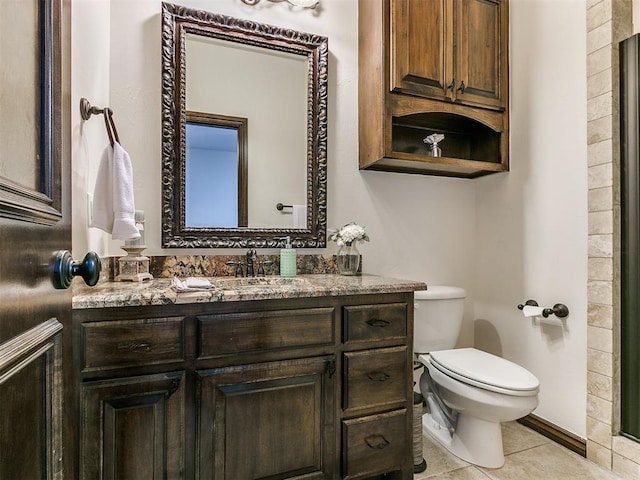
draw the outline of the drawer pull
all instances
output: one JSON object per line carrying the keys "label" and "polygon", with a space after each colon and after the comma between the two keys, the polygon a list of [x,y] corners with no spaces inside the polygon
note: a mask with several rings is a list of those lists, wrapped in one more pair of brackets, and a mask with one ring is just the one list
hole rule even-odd
{"label": "drawer pull", "polygon": [[146,351],[151,350],[151,348],[150,344],[146,343],[131,343],[127,344],[121,344],[117,346],[117,349],[120,350],[137,351],[142,350]]}
{"label": "drawer pull", "polygon": [[367,324],[373,327],[385,328],[392,324],[390,323],[392,322],[382,319],[371,319],[366,321]]}
{"label": "drawer pull", "polygon": [[384,372],[372,372],[368,374],[367,373],[368,378],[372,381],[380,382],[384,382],[391,378],[389,375]]}
{"label": "drawer pull", "polygon": [[384,436],[376,434],[377,435],[372,435],[365,438],[364,440],[368,447],[375,450],[381,450],[386,448],[391,444]]}

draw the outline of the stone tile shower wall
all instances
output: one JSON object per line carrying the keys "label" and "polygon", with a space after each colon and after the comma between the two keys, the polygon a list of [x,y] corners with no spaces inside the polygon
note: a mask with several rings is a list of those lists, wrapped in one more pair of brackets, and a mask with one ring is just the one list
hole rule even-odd
{"label": "stone tile shower wall", "polygon": [[632,0],[587,0],[587,108],[589,245],[588,259],[587,432],[587,458],[615,472],[624,478],[640,479],[640,445],[616,434],[619,430],[620,288],[620,186],[619,175],[620,153],[618,43],[633,34],[632,17]]}

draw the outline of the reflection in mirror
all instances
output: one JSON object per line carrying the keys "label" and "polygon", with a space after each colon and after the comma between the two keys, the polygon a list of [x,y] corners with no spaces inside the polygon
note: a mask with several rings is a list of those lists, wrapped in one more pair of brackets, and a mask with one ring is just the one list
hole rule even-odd
{"label": "reflection in mirror", "polygon": [[[292,223],[292,215],[279,213],[273,206],[280,201],[293,204],[306,204],[307,57],[302,55],[276,51],[260,47],[186,34],[186,112],[194,111],[245,117],[251,121],[251,132],[248,138],[248,188],[251,193],[248,208],[249,221],[239,226],[255,228],[300,228]],[[226,227],[230,225],[208,222],[200,227]],[[236,197],[229,196],[225,199],[230,204],[239,202]],[[187,197],[186,211],[193,208]],[[189,151],[185,160],[189,162]]]}
{"label": "reflection in mirror", "polygon": [[[170,4],[163,3],[163,247],[281,247],[288,235],[296,247],[324,247],[326,243],[326,122],[328,49],[326,38]],[[196,160],[191,164],[192,139],[208,122],[192,119],[193,112],[207,116],[246,118],[251,127],[247,132],[244,150],[240,149],[237,156],[244,153],[246,159],[244,175],[240,171],[240,163],[236,175],[213,171],[214,164]],[[292,205],[292,209],[277,210],[277,203]],[[191,191],[197,183],[206,188],[202,191]],[[242,177],[245,183],[245,196],[240,185]],[[222,209],[229,214],[221,217]]]}
{"label": "reflection in mirror", "polygon": [[187,228],[213,226],[234,228],[247,226],[247,119],[192,112],[187,112],[185,170],[185,208],[186,224]]}

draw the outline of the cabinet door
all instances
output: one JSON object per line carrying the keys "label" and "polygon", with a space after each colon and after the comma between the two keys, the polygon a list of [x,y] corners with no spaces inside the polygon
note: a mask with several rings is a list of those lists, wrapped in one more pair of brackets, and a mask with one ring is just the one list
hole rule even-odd
{"label": "cabinet door", "polygon": [[440,100],[451,99],[450,84],[454,83],[453,58],[453,25],[452,20],[453,0],[391,0],[391,32],[391,90],[428,97]]}
{"label": "cabinet door", "polygon": [[184,372],[86,382],[81,385],[80,468],[80,478],[88,480],[104,479],[109,480],[152,480],[165,478],[176,479],[184,478],[184,413],[185,403]]}
{"label": "cabinet door", "polygon": [[505,89],[508,82],[508,60],[507,56],[508,24],[507,2],[499,0],[456,0],[455,7],[454,27],[456,39],[456,77],[455,98],[456,102],[495,109],[504,109]]}
{"label": "cabinet door", "polygon": [[314,358],[229,367],[198,372],[198,415],[197,452],[198,478],[221,480],[277,478],[306,479],[304,480],[332,478],[334,451],[334,383],[335,361],[333,357]]}

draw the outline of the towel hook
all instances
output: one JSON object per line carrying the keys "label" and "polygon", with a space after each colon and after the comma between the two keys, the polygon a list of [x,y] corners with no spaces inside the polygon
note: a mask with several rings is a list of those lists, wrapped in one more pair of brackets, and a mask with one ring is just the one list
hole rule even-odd
{"label": "towel hook", "polygon": [[110,143],[113,147],[114,140],[120,144],[119,138],[113,117],[113,111],[108,107],[103,108],[101,109],[91,105],[87,98],[81,98],[80,103],[80,111],[81,117],[85,120],[89,120],[92,115],[96,115],[103,114],[106,128]]}

